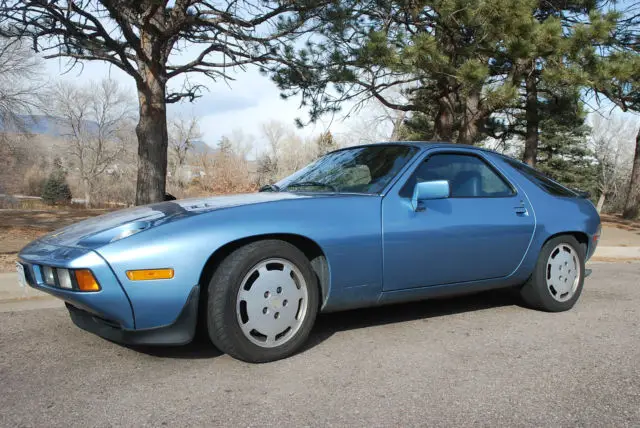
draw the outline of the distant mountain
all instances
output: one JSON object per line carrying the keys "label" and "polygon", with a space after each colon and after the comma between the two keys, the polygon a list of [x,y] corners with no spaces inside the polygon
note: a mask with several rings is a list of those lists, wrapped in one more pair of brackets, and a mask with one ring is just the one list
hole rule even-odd
{"label": "distant mountain", "polygon": [[[26,133],[49,136],[59,138],[70,134],[70,128],[64,119],[59,117],[43,115],[18,115],[19,123],[8,123],[6,126],[0,118],[0,132],[21,133]],[[208,145],[203,141],[193,141],[193,152],[198,154],[215,153],[217,149]],[[96,122],[92,121],[85,121],[85,125],[88,130],[97,132],[98,126]]]}
{"label": "distant mountain", "polygon": [[210,146],[204,142],[202,141],[197,140],[191,142],[193,147],[192,146],[191,152],[198,154],[209,154],[214,153],[218,150],[217,149]]}
{"label": "distant mountain", "polygon": [[[55,137],[62,137],[70,133],[70,127],[63,118],[53,116],[41,115],[19,115],[17,123],[12,122],[5,125],[0,118],[0,132],[8,132],[21,133],[25,132],[33,134],[44,135]],[[98,124],[93,121],[85,121],[86,128],[91,131],[93,130],[97,131]]]}

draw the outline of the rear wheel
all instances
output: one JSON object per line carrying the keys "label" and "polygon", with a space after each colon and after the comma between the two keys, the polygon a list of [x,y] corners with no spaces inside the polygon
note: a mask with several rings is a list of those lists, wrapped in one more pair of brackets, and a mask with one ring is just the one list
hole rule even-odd
{"label": "rear wheel", "polygon": [[294,246],[286,242],[277,240],[266,240],[252,243],[240,248],[229,255],[221,264],[210,281],[207,314],[208,333],[213,343],[222,351],[236,358],[250,362],[267,362],[290,356],[301,348],[309,335],[317,314],[319,295],[316,277],[306,256]]}
{"label": "rear wheel", "polygon": [[552,312],[557,312],[569,310],[575,305],[582,291],[585,271],[585,258],[584,249],[574,237],[569,235],[563,235],[551,239],[543,246],[533,274],[521,290],[521,296],[527,305],[536,309]]}

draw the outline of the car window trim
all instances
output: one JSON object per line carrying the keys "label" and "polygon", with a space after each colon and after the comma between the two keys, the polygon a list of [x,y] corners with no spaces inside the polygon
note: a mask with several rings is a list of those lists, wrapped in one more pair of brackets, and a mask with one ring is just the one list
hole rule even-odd
{"label": "car window trim", "polygon": [[[511,168],[521,175],[539,189],[553,197],[572,199],[579,198],[577,192],[570,188],[547,176],[543,173],[535,168],[505,154],[499,154],[502,162],[506,163]],[[568,192],[570,194],[557,194],[550,191],[544,186],[528,176],[529,175],[514,166],[509,162],[514,162],[522,165],[527,168],[531,169],[553,184]]]}
{"label": "car window trim", "polygon": [[392,145],[399,145],[406,146],[410,147],[414,149],[414,153],[405,163],[405,164],[389,182],[385,188],[381,191],[377,193],[374,193],[374,195],[384,197],[389,193],[407,171],[415,164],[419,164],[418,160],[424,152],[422,148],[418,145],[414,144],[383,143],[382,143],[379,144]]}
{"label": "car window trim", "polygon": [[513,193],[507,196],[487,196],[451,197],[447,199],[501,199],[518,197],[519,192],[517,187],[488,159],[480,153],[463,149],[453,148],[433,148],[427,150],[422,159],[418,161],[413,169],[398,191],[398,195],[405,200],[408,197],[402,196],[401,192],[413,176],[418,168],[431,157],[435,155],[446,154],[469,156],[474,156],[482,161],[511,189]]}

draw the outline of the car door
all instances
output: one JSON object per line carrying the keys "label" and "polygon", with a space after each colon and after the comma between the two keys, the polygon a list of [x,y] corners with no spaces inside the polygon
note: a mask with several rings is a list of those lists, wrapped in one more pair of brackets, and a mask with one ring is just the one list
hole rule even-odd
{"label": "car door", "polygon": [[[405,174],[383,200],[383,251],[384,257],[383,290],[388,291],[505,277],[516,270],[526,253],[534,231],[535,218],[529,202],[524,193],[502,175],[483,152],[459,149],[431,149],[415,168]],[[419,209],[414,209],[411,200],[416,181],[448,180],[450,185],[450,198],[423,201]]]}

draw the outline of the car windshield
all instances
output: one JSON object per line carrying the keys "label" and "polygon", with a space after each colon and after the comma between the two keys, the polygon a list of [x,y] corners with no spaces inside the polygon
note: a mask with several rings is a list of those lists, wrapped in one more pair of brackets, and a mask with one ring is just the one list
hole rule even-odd
{"label": "car windshield", "polygon": [[374,194],[381,193],[389,183],[416,152],[417,148],[407,145],[380,144],[371,146],[351,148],[329,153],[301,170],[275,184],[278,190],[296,192],[345,192]]}

